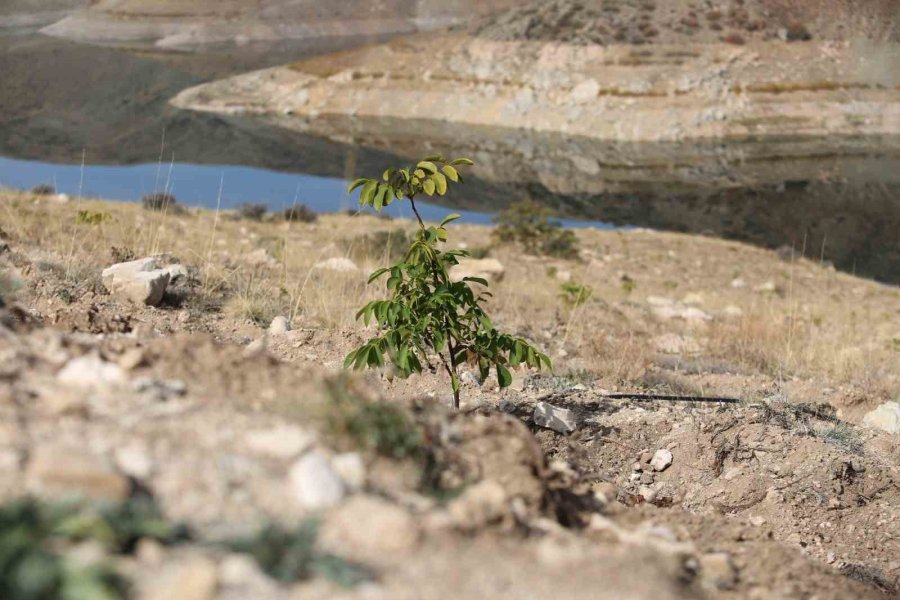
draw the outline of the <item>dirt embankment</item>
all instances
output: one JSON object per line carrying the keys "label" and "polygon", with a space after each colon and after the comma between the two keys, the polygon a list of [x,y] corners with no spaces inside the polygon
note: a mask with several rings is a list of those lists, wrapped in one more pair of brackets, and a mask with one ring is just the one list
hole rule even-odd
{"label": "dirt embankment", "polygon": [[[896,435],[861,424],[863,414],[900,392],[896,361],[900,296],[890,288],[750,247],[714,239],[643,231],[578,231],[579,260],[524,256],[515,247],[493,246],[484,250],[506,267],[489,308],[498,326],[531,339],[554,357],[555,373],[518,373],[510,390],[464,376],[464,413],[451,414],[444,406],[449,383],[436,373],[401,381],[384,371],[341,380],[341,356],[372,332],[352,320],[355,306],[381,292],[365,284],[368,271],[385,260],[386,248],[360,247],[361,235],[409,229],[411,224],[334,214],[310,223],[242,220],[208,211],[149,212],[135,206],[3,192],[0,250],[0,500],[5,504],[27,493],[53,500],[75,491],[110,500],[153,497],[168,520],[188,522],[192,537],[166,545],[144,539],[127,555],[104,559],[92,543],[90,556],[130,577],[139,600],[178,597],[187,587],[201,600],[342,598],[445,599],[448,588],[467,598],[679,599],[888,598],[898,594],[900,444]],[[285,527],[318,516],[318,551],[365,569],[368,582],[349,590],[337,585],[341,570],[314,570],[297,583],[274,578],[271,562],[292,549],[262,540],[260,564],[217,541],[275,523]],[[155,253],[175,270],[159,307],[136,306],[105,287],[100,272],[114,261]],[[742,403],[638,401],[610,396],[617,391],[741,397]],[[592,286],[592,296],[574,308],[557,296],[565,278]],[[489,231],[460,225],[450,235],[454,243],[483,247]],[[59,535],[49,550],[84,558],[84,545],[66,549]],[[289,316],[279,329],[267,331],[273,313]],[[542,409],[560,417],[551,428],[537,416]],[[341,271],[315,265],[337,258]]]}

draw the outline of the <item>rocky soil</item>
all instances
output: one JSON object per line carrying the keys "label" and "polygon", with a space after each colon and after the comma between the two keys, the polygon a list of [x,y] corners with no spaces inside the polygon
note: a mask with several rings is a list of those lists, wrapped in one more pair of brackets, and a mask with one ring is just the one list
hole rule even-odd
{"label": "rocky soil", "polygon": [[[446,409],[447,384],[436,374],[400,381],[387,372],[342,376],[341,357],[367,334],[352,318],[370,265],[384,259],[349,249],[341,240],[372,230],[406,227],[364,217],[325,216],[314,223],[252,222],[201,211],[162,215],[131,206],[4,193],[0,257],[4,284],[0,348],[0,497],[5,502],[27,495],[56,500],[73,493],[108,501],[153,497],[168,520],[188,523],[193,535],[183,543],[161,544],[147,539],[115,560],[138,598],[445,598],[449,588],[457,598],[888,598],[897,594],[900,574],[900,423],[896,423],[900,376],[896,367],[900,298],[896,289],[835,273],[815,263],[718,240],[649,232],[579,232],[580,261],[529,257],[495,246],[488,261],[497,294],[492,310],[497,323],[532,339],[555,357],[555,373],[518,373],[510,390],[467,374],[461,413]],[[247,555],[217,543],[273,523],[289,526],[319,514],[318,549],[365,569],[364,583],[349,586],[334,569],[294,583],[278,581]],[[296,313],[281,312],[280,318],[233,310],[236,302],[277,303],[278,288],[291,290],[295,275],[304,286]],[[575,309],[558,300],[558,282],[583,281],[595,289],[591,300]],[[486,228],[460,226],[452,239],[472,247],[489,243]],[[79,212],[108,214],[91,226]],[[373,412],[402,419],[359,420]]]}

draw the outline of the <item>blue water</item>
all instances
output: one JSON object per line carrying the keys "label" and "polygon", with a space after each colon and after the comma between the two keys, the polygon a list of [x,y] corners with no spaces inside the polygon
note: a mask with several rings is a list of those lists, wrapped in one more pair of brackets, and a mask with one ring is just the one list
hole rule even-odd
{"label": "blue water", "polygon": [[[231,209],[245,203],[264,203],[272,212],[281,211],[295,203],[305,205],[319,213],[338,212],[357,207],[356,200],[346,193],[348,182],[342,179],[280,172],[263,169],[225,165],[201,165],[182,163],[157,163],[126,166],[58,164],[0,157],[0,188],[28,190],[39,184],[51,184],[59,192],[73,197],[96,198],[136,202],[146,195],[164,191],[174,195],[179,203],[186,206]],[[440,220],[452,210],[446,207],[417,202],[417,207],[425,220]],[[485,224],[491,222],[492,213],[452,209],[463,216],[463,222]],[[383,211],[393,217],[411,219],[413,215],[407,202],[396,202]],[[571,227],[613,227],[606,223],[566,220],[564,224]]]}

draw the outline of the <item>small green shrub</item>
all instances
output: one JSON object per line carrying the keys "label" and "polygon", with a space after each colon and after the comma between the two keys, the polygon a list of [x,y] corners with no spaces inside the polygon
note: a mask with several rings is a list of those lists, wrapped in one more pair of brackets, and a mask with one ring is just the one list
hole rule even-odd
{"label": "small green shrub", "polygon": [[532,200],[520,201],[501,212],[493,219],[497,225],[493,233],[495,239],[502,243],[514,243],[520,245],[526,253],[568,259],[578,259],[578,249],[577,238],[572,231],[564,229],[559,221],[554,219],[554,211]]}
{"label": "small green shrub", "polygon": [[564,302],[570,306],[575,307],[588,301],[593,296],[593,288],[573,281],[561,284],[560,289],[560,295]]}
{"label": "small green shrub", "polygon": [[325,426],[329,435],[337,439],[350,439],[354,447],[376,452],[381,455],[392,458],[400,459],[414,456],[420,453],[422,446],[422,438],[418,429],[403,409],[395,404],[383,401],[368,401],[351,390],[345,377],[326,381],[326,389],[329,399],[325,416]]}
{"label": "small green shrub", "polygon": [[620,278],[620,285],[622,290],[626,295],[630,295],[637,287],[636,281],[626,274]]}
{"label": "small green shrub", "polygon": [[38,196],[48,196],[56,194],[56,190],[54,186],[50,184],[38,184],[31,189],[31,194]]}
{"label": "small green shrub", "polygon": [[488,257],[491,252],[491,248],[488,246],[482,246],[480,247],[476,247],[469,250],[469,254],[471,258],[478,259],[483,259]]}
{"label": "small green shrub", "polygon": [[166,193],[152,193],[144,196],[141,201],[144,209],[148,210],[164,212],[174,212],[180,208],[176,199],[173,195]]}
{"label": "small green shrub", "polygon": [[110,253],[113,263],[119,263],[132,261],[137,258],[136,252],[132,248],[124,246],[121,247],[115,246],[110,247]]}
{"label": "small green shrub", "polygon": [[245,220],[260,221],[266,216],[268,210],[266,205],[262,203],[245,203],[238,206],[235,214],[237,218]]}
{"label": "small green shrub", "polygon": [[[491,294],[480,289],[487,288],[488,282],[482,278],[467,277],[460,281],[452,281],[448,271],[469,253],[462,250],[441,250],[439,246],[448,240],[446,225],[461,217],[457,214],[448,215],[438,226],[426,226],[416,208],[415,199],[420,194],[445,196],[451,185],[463,181],[457,166],[474,164],[468,159],[446,160],[439,156],[431,156],[410,167],[386,170],[380,179],[361,178],[351,184],[350,191],[361,187],[359,206],[371,206],[379,212],[395,200],[408,199],[419,224],[419,230],[402,260],[394,265],[376,270],[369,279],[369,284],[385,275],[389,298],[368,303],[358,311],[357,317],[367,325],[374,321],[380,333],[345,358],[344,368],[383,367],[387,356],[401,377],[422,372],[426,364],[430,369],[435,356],[450,378],[454,406],[459,408],[460,394],[459,366],[467,362],[477,366],[482,379],[487,379],[491,366],[495,368],[500,387],[507,387],[513,382],[509,369],[523,364],[533,368],[551,367],[550,359],[523,339],[499,333],[483,308]],[[473,285],[480,286],[477,295]]]}
{"label": "small green shrub", "polygon": [[318,220],[318,214],[307,206],[303,205],[297,205],[285,209],[282,215],[285,220],[291,222],[313,223]]}
{"label": "small green shrub", "polygon": [[79,210],[75,220],[76,224],[83,224],[96,226],[112,220],[112,215],[107,212],[84,210]]}
{"label": "small green shrub", "polygon": [[363,567],[352,563],[333,555],[319,553],[316,548],[319,523],[315,520],[307,520],[291,530],[274,524],[267,525],[254,536],[228,543],[230,550],[251,555],[268,575],[284,583],[292,583],[312,578],[315,575],[321,575],[344,587],[352,587],[373,579],[372,573]]}
{"label": "small green shrub", "polygon": [[[0,598],[20,600],[115,600],[126,597],[128,589],[127,580],[118,571],[112,556],[132,553],[139,539],[153,539],[165,544],[175,543],[188,537],[185,529],[171,524],[162,518],[155,504],[150,499],[135,499],[118,505],[94,506],[75,504],[45,504],[30,500],[23,500],[0,507]],[[99,543],[107,555],[106,559],[95,564],[83,565],[66,557],[66,553],[79,543],[88,540]]]}

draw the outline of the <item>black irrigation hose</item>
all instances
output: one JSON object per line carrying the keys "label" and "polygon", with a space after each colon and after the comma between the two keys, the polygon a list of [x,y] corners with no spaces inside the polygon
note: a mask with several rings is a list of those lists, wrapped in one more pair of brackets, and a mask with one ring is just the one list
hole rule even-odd
{"label": "black irrigation hose", "polygon": [[737,404],[742,401],[736,398],[724,397],[688,396],[634,393],[618,393],[614,394],[604,394],[602,398],[615,399],[628,399],[640,401],[663,401],[686,402],[707,402],[731,404]]}

